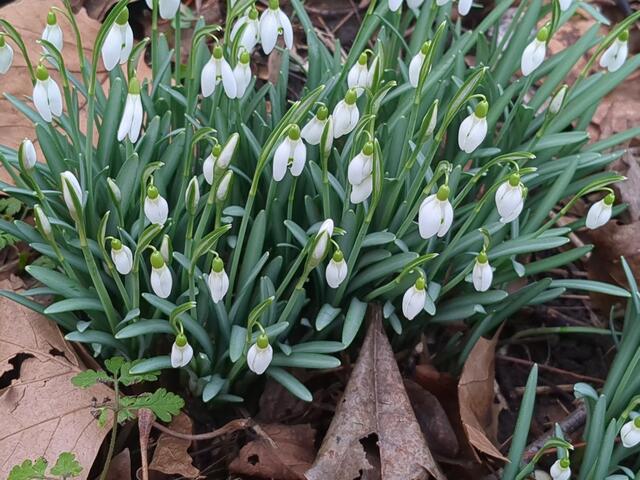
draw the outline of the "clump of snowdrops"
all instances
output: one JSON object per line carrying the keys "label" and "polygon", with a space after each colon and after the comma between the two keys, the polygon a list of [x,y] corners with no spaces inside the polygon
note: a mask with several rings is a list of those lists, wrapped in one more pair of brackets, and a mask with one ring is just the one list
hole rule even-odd
{"label": "clump of snowdrops", "polygon": [[[2,161],[16,184],[2,189],[34,207],[35,224],[0,222],[1,229],[26,241],[54,264],[27,269],[43,286],[5,295],[55,320],[67,333],[67,339],[88,344],[95,355],[140,359],[134,373],[181,367],[190,389],[205,401],[240,402],[249,379],[266,373],[299,397],[310,401],[310,391],[285,368],[334,368],[341,363],[334,354],[347,348],[361,331],[368,304],[378,303],[399,346],[416,342],[422,330],[465,321],[469,333],[451,339],[444,356],[460,366],[480,336],[491,332],[522,307],[551,300],[569,289],[592,290],[628,297],[625,290],[596,282],[543,278],[545,272],[583,257],[592,247],[570,248],[568,234],[579,228],[598,228],[620,210],[610,186],[623,177],[601,170],[624,152],[614,148],[639,132],[629,131],[590,145],[585,130],[600,100],[640,65],[640,57],[627,58],[627,31],[637,14],[601,33],[597,24],[570,47],[550,57],[546,44],[580,5],[590,15],[594,10],[576,2],[522,1],[504,33],[499,28],[513,1],[500,1],[473,30],[466,30],[461,21],[472,5],[466,1],[372,1],[346,59],[337,44],[331,51],[319,40],[300,0],[291,0],[292,10],[284,12],[276,0],[265,6],[246,0],[229,2],[225,26],[196,23],[193,38],[185,45],[177,28],[173,47],[158,30],[158,16],[172,20],[173,27],[182,25],[180,2],[152,1],[152,38],[135,43],[128,21],[128,1],[121,0],[111,10],[98,34],[91,59],[83,57],[82,39],[67,1],[65,10],[52,9],[46,20],[40,58],[28,58],[20,33],[0,19],[0,68],[6,73],[16,51],[24,56],[34,88],[32,98],[6,97],[35,124],[35,137],[45,157],[39,159],[31,140],[1,148]],[[253,59],[260,55],[280,55],[280,74],[276,83],[259,84],[251,71]],[[585,219],[560,227],[557,221],[587,194],[595,202]],[[589,62],[572,85],[562,83],[575,62],[593,48]],[[151,48],[152,78],[140,79],[135,69],[145,50]],[[69,21],[76,35],[77,53],[64,46],[59,23]],[[294,49],[293,16],[305,29],[306,56]],[[81,73],[75,76],[64,67],[70,55],[80,55]],[[97,83],[97,68],[109,70],[108,88]],[[293,70],[306,79],[301,90],[290,81]],[[55,297],[47,308],[36,301],[41,294]],[[526,285],[507,295],[507,287],[516,280]],[[79,105],[86,101],[86,124],[80,120]]]}

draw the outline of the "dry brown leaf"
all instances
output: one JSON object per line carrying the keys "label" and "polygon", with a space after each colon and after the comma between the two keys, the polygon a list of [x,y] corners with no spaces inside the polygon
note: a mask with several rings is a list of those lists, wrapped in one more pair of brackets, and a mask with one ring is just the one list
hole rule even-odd
{"label": "dry brown leaf", "polygon": [[392,350],[382,326],[382,313],[379,305],[374,305],[369,309],[370,324],[356,364],[343,397],[337,407],[336,412],[313,466],[306,474],[307,480],[351,480],[359,476],[359,472],[371,469],[361,442],[377,434],[381,463],[381,479],[389,480],[427,479],[428,473],[439,479],[445,478],[430,452],[412,409]]}
{"label": "dry brown leaf", "polygon": [[[191,442],[190,440],[182,439],[163,433],[159,437],[154,453],[153,458],[149,466],[149,470],[155,470],[166,474],[179,475],[186,478],[199,478],[200,472],[192,463],[192,459],[188,452]],[[176,432],[192,434],[192,421],[186,414],[182,413],[173,418],[169,427]]]}
{"label": "dry brown leaf", "polygon": [[274,478],[280,480],[299,480],[304,479],[304,473],[310,466],[314,458],[315,450],[314,446],[315,438],[315,430],[308,424],[295,425],[267,424],[259,426],[269,438],[259,438],[248,443],[240,451],[237,458],[233,460],[229,467],[230,472],[237,474],[269,479]]}
{"label": "dry brown leaf", "polygon": [[[55,324],[45,318],[5,298],[0,299],[0,373],[0,408],[2,427],[0,434],[0,478],[5,478],[13,466],[28,458],[43,456],[52,464],[63,450],[73,452],[83,467],[82,478],[86,478],[108,429],[99,427],[89,408],[95,399],[113,398],[113,391],[101,384],[85,390],[74,387],[70,379],[85,368]],[[11,383],[5,386],[3,379]]]}
{"label": "dry brown leaf", "polygon": [[131,458],[129,449],[126,448],[112,458],[109,469],[106,480],[131,480]]}
{"label": "dry brown leaf", "polygon": [[497,421],[498,413],[494,407],[495,359],[495,347],[499,336],[499,332],[490,340],[480,338],[472,350],[465,363],[458,386],[458,394],[461,417],[466,435],[470,443],[477,449],[484,453],[505,461],[507,460],[494,445],[497,429]]}

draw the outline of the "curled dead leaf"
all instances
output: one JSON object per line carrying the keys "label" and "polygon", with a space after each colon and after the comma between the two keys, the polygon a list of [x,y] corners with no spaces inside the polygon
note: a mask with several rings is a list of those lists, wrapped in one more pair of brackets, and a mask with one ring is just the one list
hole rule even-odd
{"label": "curled dead leaf", "polygon": [[[200,472],[192,463],[192,459],[188,452],[192,441],[175,437],[163,432],[159,437],[149,469],[171,475],[178,475],[185,478],[199,478]],[[192,421],[185,413],[180,413],[176,418],[175,416],[168,427],[177,432],[188,434],[192,434]]]}

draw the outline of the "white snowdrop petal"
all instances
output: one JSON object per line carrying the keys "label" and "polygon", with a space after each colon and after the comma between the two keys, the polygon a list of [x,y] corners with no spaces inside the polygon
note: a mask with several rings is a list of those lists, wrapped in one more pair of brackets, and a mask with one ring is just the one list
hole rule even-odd
{"label": "white snowdrop petal", "polygon": [[115,266],[117,271],[122,275],[128,274],[132,269],[133,261],[133,257],[131,249],[124,244],[120,250],[111,249],[111,257]]}
{"label": "white snowdrop petal", "polygon": [[173,368],[180,368],[185,366],[189,364],[193,356],[193,348],[188,344],[182,347],[179,346],[174,342],[171,353],[171,364]]}
{"label": "white snowdrop petal", "polygon": [[114,24],[110,29],[104,41],[101,51],[102,60],[106,70],[109,71],[113,70],[118,63],[120,58],[121,44],[121,34],[118,29],[118,26]]}
{"label": "white snowdrop petal", "polygon": [[212,271],[208,278],[208,284],[213,302],[216,303],[220,302],[223,299],[227,292],[229,287],[229,279],[227,274],[224,269],[220,272]]}
{"label": "white snowdrop petal", "polygon": [[282,32],[286,47],[290,50],[293,48],[293,33],[292,26],[290,20],[287,16],[282,10],[278,9],[277,13],[280,26],[282,28]]}
{"label": "white snowdrop petal", "polygon": [[402,308],[403,314],[408,320],[412,320],[414,318],[423,310],[426,299],[426,289],[419,290],[414,285],[407,290],[403,296]]}
{"label": "white snowdrop petal", "polygon": [[544,61],[546,53],[546,47],[545,42],[539,41],[538,39],[534,39],[524,50],[521,59],[521,69],[524,76],[527,76],[537,69]]}
{"label": "white snowdrop petal", "polygon": [[573,0],[559,0],[560,7],[561,11],[565,11],[568,10],[571,5],[572,1]]}
{"label": "white snowdrop petal", "polygon": [[302,172],[304,168],[306,161],[306,146],[300,139],[295,142],[295,146],[293,146],[293,161],[290,167],[291,174],[295,177],[299,176]]}
{"label": "white snowdrop petal", "polygon": [[259,348],[257,344],[253,344],[250,348],[247,354],[247,364],[250,370],[259,375],[263,374],[265,372],[272,360],[273,354],[273,350],[270,344],[264,349]]}
{"label": "white snowdrop petal", "polygon": [[158,269],[152,267],[152,271],[150,277],[150,282],[153,290],[156,295],[161,298],[166,298],[170,296],[173,282],[170,270],[165,264],[164,266]]}
{"label": "white snowdrop petal", "polygon": [[459,0],[458,7],[458,13],[462,16],[466,16],[469,12],[471,8],[473,0]]}
{"label": "white snowdrop petal", "polygon": [[321,142],[322,135],[326,122],[322,122],[314,116],[303,128],[301,131],[301,136],[305,141],[311,145],[317,145]]}
{"label": "white snowdrop petal", "polygon": [[625,448],[632,448],[639,444],[640,444],[640,429],[635,426],[634,420],[631,420],[623,425],[620,432],[620,435],[622,443]]}
{"label": "white snowdrop petal", "polygon": [[277,18],[271,10],[267,8],[260,17],[260,36],[264,53],[268,55],[275,47],[278,35],[278,27],[279,27]]}
{"label": "white snowdrop petal", "polygon": [[123,44],[122,49],[120,53],[120,58],[119,60],[120,64],[125,64],[128,60],[132,50],[133,46],[133,32],[130,25],[128,23],[123,26]]}
{"label": "white snowdrop petal", "polygon": [[117,137],[118,141],[122,141],[129,133],[131,129],[131,125],[133,121],[133,113],[134,107],[132,97],[132,95],[128,95],[125,102],[125,107],[121,119],[118,130]]}
{"label": "white snowdrop petal", "polygon": [[350,196],[351,203],[358,204],[363,202],[371,196],[373,188],[373,181],[371,175],[367,177],[360,183],[352,185],[352,190]]}
{"label": "white snowdrop petal", "polygon": [[417,9],[423,4],[424,0],[407,0],[407,4],[409,8],[414,9],[414,10]]}
{"label": "white snowdrop petal", "polygon": [[460,149],[467,153],[471,153],[483,142],[487,132],[487,123],[486,118],[478,118],[473,113],[464,119],[460,126],[458,134],[458,142]]}
{"label": "white snowdrop petal", "polygon": [[163,225],[166,223],[168,216],[168,205],[166,201],[162,196],[159,196],[154,199],[151,199],[148,197],[145,198],[144,207],[144,211],[145,215],[149,221],[153,224]]}
{"label": "white snowdrop petal", "polygon": [[162,19],[170,20],[174,18],[180,5],[180,0],[159,0],[159,12]]}
{"label": "white snowdrop petal", "polygon": [[358,122],[360,117],[359,111],[356,105],[354,104],[352,105],[347,107],[349,112],[349,126],[347,134],[354,130],[357,125]]}
{"label": "white snowdrop petal", "polygon": [[434,236],[438,233],[442,221],[440,208],[435,194],[433,194],[424,199],[420,207],[418,219],[419,229],[420,236],[424,239],[428,239]]}
{"label": "white snowdrop petal", "polygon": [[371,157],[367,157],[362,153],[357,154],[348,165],[348,181],[353,185],[363,183],[364,179],[372,174],[372,167],[373,163]]}
{"label": "white snowdrop petal", "polygon": [[143,108],[140,95],[132,95],[132,114],[131,125],[129,133],[129,138],[132,143],[136,143],[138,139],[140,134],[143,117]]}
{"label": "white snowdrop petal", "polygon": [[424,62],[425,56],[420,52],[414,56],[410,63],[409,70],[409,77],[410,83],[414,89],[418,86],[420,73]]}
{"label": "white snowdrop petal", "polygon": [[274,154],[273,165],[273,177],[275,181],[281,181],[285,176],[290,156],[290,148],[289,139],[287,138],[279,145]]}
{"label": "white snowdrop petal", "polygon": [[556,460],[552,466],[550,470],[551,477],[555,480],[569,480],[571,475],[571,468],[562,468],[561,464],[561,460]]}
{"label": "white snowdrop petal", "polygon": [[397,11],[401,6],[402,2],[402,0],[389,0],[388,5],[389,3],[389,10],[393,12]]}
{"label": "white snowdrop petal", "polygon": [[347,105],[345,101],[341,100],[336,106],[333,113],[334,121],[334,138],[338,138],[344,135],[349,132],[350,115],[347,109]]}
{"label": "white snowdrop petal", "polygon": [[604,198],[591,206],[587,214],[586,220],[585,224],[587,228],[592,229],[596,229],[602,226],[607,223],[610,219],[612,214],[612,206],[607,206],[604,202]]}
{"label": "white snowdrop petal", "polygon": [[58,117],[62,115],[62,108],[63,108],[61,92],[56,82],[50,77],[46,82],[47,93],[50,111],[53,116]]}
{"label": "white snowdrop petal", "polygon": [[202,70],[201,75],[201,89],[203,97],[208,97],[212,95],[215,89],[216,83],[216,74],[217,76],[216,67],[212,56],[209,61],[205,65]]}
{"label": "white snowdrop petal", "polygon": [[235,77],[232,70],[230,66],[226,60],[222,59],[220,62],[220,66],[223,86],[226,94],[230,99],[237,98],[237,89]]}
{"label": "white snowdrop petal", "polygon": [[331,259],[326,269],[325,275],[327,283],[330,287],[334,289],[339,287],[346,277],[347,271],[347,266],[345,261],[336,262],[335,260]]}
{"label": "white snowdrop petal", "polygon": [[49,104],[47,92],[47,88],[43,81],[37,80],[34,88],[32,97],[34,105],[36,109],[45,122],[52,122],[52,116]]}
{"label": "white snowdrop petal", "polygon": [[442,201],[436,200],[439,205],[441,218],[441,222],[437,234],[438,237],[443,237],[449,230],[452,224],[453,220],[453,209],[451,204],[448,200]]}
{"label": "white snowdrop petal", "polygon": [[488,262],[482,263],[476,261],[472,273],[472,279],[474,287],[478,292],[482,292],[487,291],[490,287],[492,282],[493,276],[493,272],[491,267]]}
{"label": "white snowdrop petal", "polygon": [[5,43],[5,47],[0,48],[0,74],[4,74],[8,71],[12,64],[14,55],[13,50],[11,46]]}

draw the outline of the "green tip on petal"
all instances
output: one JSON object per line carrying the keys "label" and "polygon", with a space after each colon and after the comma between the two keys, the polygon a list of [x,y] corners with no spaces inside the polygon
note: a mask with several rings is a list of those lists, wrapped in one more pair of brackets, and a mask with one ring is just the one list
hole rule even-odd
{"label": "green tip on petal", "polygon": [[349,89],[345,95],[345,101],[348,105],[352,105],[356,103],[357,99],[357,93],[355,89]]}
{"label": "green tip on petal", "polygon": [[222,145],[218,144],[217,144],[213,147],[212,151],[212,155],[215,157],[219,157],[221,153],[223,148]]}
{"label": "green tip on petal", "polygon": [[475,116],[479,118],[484,118],[486,117],[488,112],[489,106],[488,102],[486,100],[482,100],[484,101],[479,102],[475,109]]}
{"label": "green tip on petal", "polygon": [[640,428],[640,415],[633,420],[633,423],[636,428]]}
{"label": "green tip on petal", "polygon": [[165,263],[163,258],[160,252],[156,250],[151,255],[151,259],[150,257],[152,267],[156,269],[160,269],[160,268],[164,267]]}
{"label": "green tip on petal", "polygon": [[425,41],[427,42],[424,42],[420,50],[423,55],[427,55],[431,46],[431,42],[429,41]]}
{"label": "green tip on petal", "polygon": [[111,240],[111,248],[114,250],[118,251],[122,249],[122,244],[121,240],[115,238]]}
{"label": "green tip on petal", "polygon": [[254,5],[250,10],[248,16],[250,20],[256,20],[258,17],[258,12]]}
{"label": "green tip on petal", "polygon": [[57,19],[54,11],[52,10],[50,10],[47,15],[47,24],[50,25],[54,25],[57,23]]}
{"label": "green tip on petal", "polygon": [[279,8],[279,0],[269,0],[269,9],[274,10],[280,9]]}
{"label": "green tip on petal", "polygon": [[0,48],[6,47],[5,46],[6,44],[5,35],[4,33],[0,33]]}
{"label": "green tip on petal", "polygon": [[212,271],[219,273],[223,271],[224,269],[224,263],[222,259],[218,257],[217,257],[213,259],[212,266]]}
{"label": "green tip on petal", "polygon": [[617,38],[618,38],[619,41],[623,42],[627,42],[629,38],[629,33],[628,29],[626,29],[620,33]]}
{"label": "green tip on petal", "polygon": [[364,146],[362,150],[362,153],[367,156],[371,156],[372,155],[374,151],[374,147],[373,142],[367,142]]}
{"label": "green tip on petal", "polygon": [[240,56],[240,63],[245,64],[243,65],[249,64],[250,60],[250,55],[247,51],[243,51]]}
{"label": "green tip on petal", "polygon": [[327,107],[323,105],[318,110],[316,116],[318,120],[323,121],[327,119],[329,115],[329,111]]}
{"label": "green tip on petal", "polygon": [[608,206],[612,206],[615,201],[615,194],[612,192],[607,195],[606,195],[604,199],[604,203]]}
{"label": "green tip on petal", "polygon": [[44,81],[46,81],[49,77],[49,75],[47,69],[41,63],[36,69],[36,73],[35,73],[37,80]]}
{"label": "green tip on petal", "polygon": [[186,346],[188,343],[186,336],[183,334],[181,333],[176,336],[175,343],[177,346],[181,348]]}
{"label": "green tip on petal", "polygon": [[549,36],[549,30],[547,26],[541,28],[538,32],[536,36],[536,39],[541,42],[545,42],[548,40]]}
{"label": "green tip on petal", "polygon": [[570,461],[568,458],[564,458],[560,460],[560,466],[564,469],[566,469],[570,467]]}
{"label": "green tip on petal", "polygon": [[213,57],[218,60],[223,58],[223,50],[222,46],[218,45],[214,47],[213,52]]}
{"label": "green tip on petal", "polygon": [[518,173],[515,173],[511,174],[508,181],[509,181],[509,183],[512,187],[516,187],[520,182],[520,176]]}
{"label": "green tip on petal", "polygon": [[256,343],[257,343],[258,348],[263,349],[267,348],[269,345],[269,340],[266,334],[262,333],[258,338]]}
{"label": "green tip on petal", "polygon": [[134,95],[139,95],[140,93],[140,85],[138,80],[135,76],[129,80],[128,93]]}
{"label": "green tip on petal", "polygon": [[153,185],[149,185],[147,189],[147,197],[153,200],[154,199],[156,199],[159,195],[159,193],[157,187]]}
{"label": "green tip on petal", "polygon": [[288,135],[290,139],[295,141],[300,139],[300,129],[297,124],[293,124],[289,126]]}
{"label": "green tip on petal", "polygon": [[416,281],[415,284],[415,288],[419,290],[424,290],[426,285],[426,282],[424,278],[423,277],[419,277]]}
{"label": "green tip on petal", "polygon": [[119,14],[115,20],[116,24],[120,25],[124,25],[128,22],[129,18],[129,12],[128,8],[125,7]]}
{"label": "green tip on petal", "polygon": [[338,250],[335,251],[332,258],[334,262],[338,263],[343,261],[344,257],[344,255],[342,251],[338,249]]}
{"label": "green tip on petal", "polygon": [[360,65],[366,65],[368,61],[368,56],[366,52],[362,52],[359,57],[358,62]]}
{"label": "green tip on petal", "polygon": [[441,185],[438,190],[436,196],[439,201],[444,201],[448,200],[450,189],[447,185]]}
{"label": "green tip on petal", "polygon": [[488,257],[486,253],[487,252],[482,251],[476,258],[477,262],[481,264],[486,264],[488,261]]}

